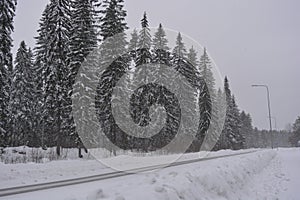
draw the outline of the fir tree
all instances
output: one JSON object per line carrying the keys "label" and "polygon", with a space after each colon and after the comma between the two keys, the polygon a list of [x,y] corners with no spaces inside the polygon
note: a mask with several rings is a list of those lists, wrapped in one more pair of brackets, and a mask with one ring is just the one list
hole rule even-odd
{"label": "fir tree", "polygon": [[[75,127],[71,111],[72,110],[71,106],[72,106],[71,96],[73,93],[73,88],[75,81],[79,69],[81,65],[86,58],[97,46],[97,37],[96,32],[97,27],[94,22],[97,21],[97,17],[94,6],[90,0],[77,0],[73,2],[72,7],[71,18],[71,22],[72,28],[69,46],[70,48],[70,52],[68,55],[68,61],[70,72],[68,76],[68,90],[71,91],[67,93],[70,95],[65,98],[67,98],[66,117],[69,117],[66,122],[65,127],[64,127],[68,134],[74,136],[75,142],[79,148],[79,157],[82,157],[81,152],[81,148],[83,145],[79,137],[75,131]],[[80,82],[76,84],[81,84]]]}
{"label": "fir tree", "polygon": [[[171,67],[177,71],[181,76],[185,77],[186,82],[177,82],[176,86],[177,87],[173,89],[178,91],[182,100],[183,105],[188,109],[181,111],[186,113],[181,114],[188,117],[182,119],[181,123],[186,124],[185,127],[182,127],[183,131],[182,135],[184,143],[185,137],[191,137],[191,134],[196,130],[191,130],[192,125],[189,123],[193,122],[192,115],[188,115],[187,113],[193,113],[198,112],[196,105],[198,101],[198,94],[195,90],[199,90],[203,86],[200,80],[199,72],[195,66],[188,62],[186,58],[186,54],[185,45],[183,41],[180,32],[177,37],[176,45],[171,56]],[[189,93],[194,90],[194,92],[191,99]],[[191,146],[189,150],[194,150]],[[177,77],[174,78],[177,79]]]}
{"label": "fir tree", "polygon": [[[135,81],[136,80],[142,81],[141,85],[145,85],[148,81],[150,73],[151,73],[147,67],[145,69],[145,64],[147,64],[151,62],[152,58],[151,51],[150,53],[151,43],[151,36],[146,12],[145,11],[143,17],[141,20],[141,26],[142,28],[139,33],[138,47],[137,54],[135,62],[136,65],[135,70],[137,75],[138,73],[138,77],[134,77]],[[150,120],[148,115],[147,114],[148,109],[147,104],[149,102],[143,102],[141,101],[149,99],[147,98],[142,97],[142,94],[148,94],[148,87],[143,87],[145,88],[139,88],[139,89],[133,98],[134,99],[138,99],[135,101],[137,105],[132,106],[133,108],[134,109],[130,111],[134,119],[133,119],[137,124],[141,126],[145,126],[148,125]],[[138,83],[134,84],[138,86]]]}
{"label": "fir tree", "polygon": [[300,136],[300,115],[295,121],[293,125],[292,131],[292,135],[289,139],[290,143],[294,146],[299,146]]}
{"label": "fir tree", "polygon": [[10,145],[8,140],[12,130],[10,125],[11,123],[11,109],[10,105],[11,99],[11,79],[13,66],[11,49],[12,47],[12,40],[11,35],[14,29],[13,24],[13,19],[15,15],[16,5],[16,0],[0,0],[0,14],[1,12],[0,21],[0,116],[1,120],[0,121],[0,146]]}
{"label": "fir tree", "polygon": [[238,107],[236,103],[234,95],[232,95],[231,100],[231,105],[230,103],[229,108],[231,111],[231,115],[228,117],[231,117],[232,134],[232,138],[229,134],[231,143],[232,148],[236,150],[239,149],[243,149],[245,146],[245,138],[241,131],[241,127],[240,112]]}
{"label": "fir tree", "polygon": [[180,57],[185,58],[186,58],[187,53],[186,50],[185,46],[183,42],[183,40],[181,34],[182,33],[178,33],[176,40],[176,44],[173,50],[173,54],[175,54]]}
{"label": "fir tree", "polygon": [[167,51],[171,48],[168,47],[168,41],[166,37],[166,34],[162,26],[162,24],[159,24],[159,26],[155,34],[154,35],[153,42],[153,46],[154,50],[162,49],[163,50]]}
{"label": "fir tree", "polygon": [[225,93],[219,88],[216,94],[215,103],[214,101],[215,105],[214,109],[212,112],[212,118],[213,120],[211,121],[213,128],[212,138],[215,144],[215,148],[214,146],[213,150],[219,150],[227,147],[224,146],[227,144],[227,139],[223,133],[222,132],[224,128],[223,126],[226,115],[227,109],[227,105],[225,95]]}
{"label": "fir tree", "polygon": [[252,137],[254,136],[253,131],[252,120],[250,114],[246,114],[245,111],[243,111],[240,113],[241,129],[241,134],[245,136],[245,147],[250,148],[250,147],[254,147],[254,142],[256,138]]}
{"label": "fir tree", "polygon": [[198,67],[199,63],[198,59],[197,58],[197,53],[193,46],[189,49],[188,55],[187,53],[187,58],[190,63],[195,66]]}
{"label": "fir tree", "polygon": [[153,60],[152,58],[153,63],[158,64],[155,66],[157,66],[153,72],[152,70],[153,77],[157,77],[161,80],[163,80],[166,82],[170,79],[169,75],[165,74],[164,75],[163,69],[164,67],[169,66],[171,65],[170,60],[171,62],[171,55],[169,51],[170,49],[168,46],[168,41],[166,37],[166,34],[161,23],[159,26],[155,34],[154,33],[153,44]]}
{"label": "fir tree", "polygon": [[241,126],[239,109],[238,108],[234,97],[231,93],[231,91],[229,87],[229,83],[227,77],[225,77],[224,85],[224,89],[226,98],[227,108],[224,126],[222,133],[225,138],[223,145],[222,143],[222,148],[239,149],[244,148],[245,140],[244,136],[241,134],[240,130]]}
{"label": "fir tree", "polygon": [[100,35],[102,36],[102,40],[106,40],[107,38],[115,36],[117,34],[123,33],[126,29],[128,29],[126,21],[125,23],[125,18],[127,15],[126,11],[124,9],[124,0],[104,0],[102,5],[104,9],[100,12],[104,15],[103,16],[100,21],[101,22],[101,26]]}
{"label": "fir tree", "polygon": [[33,78],[33,66],[32,55],[31,50],[27,49],[26,45],[24,41],[22,41],[16,55],[15,64],[16,64],[13,71],[12,88],[12,100],[13,120],[13,124],[12,142],[11,146],[22,145],[36,146],[38,142],[39,144],[38,137],[33,130],[34,115],[35,115],[34,111],[33,102],[35,98],[34,93],[34,83],[32,82]]}
{"label": "fir tree", "polygon": [[141,18],[141,23],[142,29],[140,30],[139,37],[139,41],[138,43],[139,49],[146,49],[150,50],[152,41],[148,21],[146,12],[145,11],[142,20]]}
{"label": "fir tree", "polygon": [[131,34],[131,38],[129,42],[128,49],[130,51],[136,51],[138,48],[138,37],[139,39],[138,34],[135,28]]}
{"label": "fir tree", "polygon": [[36,114],[37,120],[36,125],[36,129],[40,134],[41,145],[44,149],[48,145],[53,145],[53,141],[50,136],[51,130],[52,129],[48,129],[49,118],[47,118],[48,113],[50,112],[50,108],[47,109],[46,100],[49,94],[46,94],[46,87],[47,89],[46,80],[50,77],[48,76],[51,72],[48,66],[48,59],[47,52],[50,47],[48,44],[50,38],[49,31],[51,27],[50,19],[50,6],[51,5],[47,4],[43,12],[40,20],[38,32],[38,36],[35,37],[36,41],[36,45],[34,49],[35,61],[34,65],[36,70],[35,71],[35,81],[37,100],[36,105],[37,105],[36,109],[37,113]]}
{"label": "fir tree", "polygon": [[[103,84],[102,86],[100,82],[99,88],[97,88],[97,94],[96,103],[98,111],[98,116],[104,120],[101,121],[103,130],[107,130],[109,136],[110,136],[113,143],[121,143],[117,137],[118,135],[117,126],[114,121],[111,111],[110,107],[111,103],[109,97],[111,97],[112,88],[115,82],[114,78],[119,77],[129,70],[128,63],[129,61],[126,59],[120,59],[118,57],[125,53],[127,43],[124,31],[128,28],[126,21],[125,23],[126,12],[124,9],[124,0],[105,0],[103,3],[103,8],[102,12],[103,16],[101,20],[101,25],[100,34],[102,38],[103,42],[101,46],[100,53],[100,62],[99,64],[109,70],[105,73],[100,78]],[[115,64],[121,62],[121,67],[114,72]],[[116,155],[115,149],[111,148],[110,150]],[[111,62],[116,60],[120,60],[112,63]]]}
{"label": "fir tree", "polygon": [[73,84],[79,68],[81,64],[87,56],[92,50],[96,48],[97,42],[96,27],[94,23],[96,19],[94,12],[94,7],[90,0],[75,0],[72,5],[71,20],[71,24],[72,30],[69,44],[70,48],[70,52],[68,55],[68,59],[71,72],[70,77],[71,83]]}
{"label": "fir tree", "polygon": [[44,111],[43,115],[44,121],[44,131],[47,136],[49,145],[53,146],[57,146],[57,155],[60,155],[61,146],[66,145],[67,134],[63,131],[68,117],[63,114],[68,105],[66,101],[67,99],[68,87],[68,77],[69,73],[67,62],[67,55],[69,52],[68,44],[70,37],[70,29],[71,25],[70,20],[70,1],[60,0],[51,0],[49,5],[46,8],[43,14],[40,25],[39,34],[37,41],[38,46],[36,50],[37,56],[37,63],[43,67],[44,87]]}
{"label": "fir tree", "polygon": [[206,48],[204,48],[204,50],[203,54],[200,59],[199,70],[200,68],[200,74],[201,76],[204,80],[209,90],[211,98],[213,99],[215,94],[215,79],[212,71],[211,62],[206,50]]}
{"label": "fir tree", "polygon": [[211,124],[212,114],[212,98],[210,94],[209,89],[204,79],[200,78],[200,82],[199,95],[199,109],[200,118],[199,127],[198,131],[197,138],[200,142],[202,142]]}

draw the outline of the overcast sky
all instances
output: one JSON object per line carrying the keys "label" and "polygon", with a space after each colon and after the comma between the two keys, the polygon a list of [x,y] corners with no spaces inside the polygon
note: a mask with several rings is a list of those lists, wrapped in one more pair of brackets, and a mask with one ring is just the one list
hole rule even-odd
{"label": "overcast sky", "polygon": [[[272,115],[276,118],[278,129],[283,129],[287,123],[293,123],[300,114],[300,75],[300,1],[295,0],[186,0],[125,0],[125,7],[128,12],[127,21],[130,27],[139,27],[141,18],[145,10],[148,14],[150,26],[157,26],[161,23],[168,28],[179,31],[191,37],[207,48],[210,55],[216,63],[223,76],[228,75],[232,91],[235,95],[240,108],[251,114],[254,126],[263,129],[268,129],[268,114],[266,96],[266,91],[262,88],[252,88],[250,84],[266,84],[270,87]],[[18,0],[17,11],[15,21],[15,32],[13,36],[15,41],[14,53],[19,44],[23,39],[32,48],[35,43],[33,37],[37,35],[38,24],[43,10],[48,0]]]}

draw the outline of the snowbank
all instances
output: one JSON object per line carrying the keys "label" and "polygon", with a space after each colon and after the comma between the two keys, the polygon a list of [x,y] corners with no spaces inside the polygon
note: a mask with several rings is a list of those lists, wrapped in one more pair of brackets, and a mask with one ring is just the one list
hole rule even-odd
{"label": "snowbank", "polygon": [[[186,199],[190,200],[209,199],[228,199],[232,200],[237,199],[244,199],[249,195],[249,197],[254,196],[251,194],[245,194],[244,186],[248,184],[251,179],[262,171],[266,167],[267,167],[276,154],[276,152],[271,150],[263,150],[255,153],[244,155],[201,162],[183,166],[168,168],[152,175],[148,175],[147,180],[144,184],[138,184],[133,187],[124,188],[119,192],[124,199],[170,199],[175,200]],[[111,200],[115,198],[107,198]],[[105,193],[104,188],[103,191]]]}
{"label": "snowbank", "polygon": [[[249,189],[253,184],[253,180],[262,175],[262,173],[274,159],[277,155],[275,150],[261,150],[253,153],[204,161],[180,166],[166,168],[152,172],[139,174],[134,174],[129,176],[82,184],[48,190],[40,191],[12,196],[6,199],[17,200],[40,200],[38,199],[51,200],[97,200],[102,199],[125,200],[163,200],[167,199],[172,200],[200,200],[202,199],[215,200],[256,199],[254,191]],[[232,151],[223,151],[221,154],[230,153]],[[210,154],[211,157],[215,154],[220,154],[220,152]],[[244,151],[235,151],[239,153]],[[57,161],[59,164],[63,161]]]}

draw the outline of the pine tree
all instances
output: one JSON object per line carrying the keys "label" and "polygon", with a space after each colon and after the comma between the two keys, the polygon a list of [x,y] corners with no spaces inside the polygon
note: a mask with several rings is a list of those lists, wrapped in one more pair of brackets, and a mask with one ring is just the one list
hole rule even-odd
{"label": "pine tree", "polygon": [[153,63],[157,64],[155,68],[152,72],[153,77],[157,77],[159,79],[165,81],[163,82],[168,82],[168,80],[172,77],[168,77],[171,75],[165,74],[163,68],[164,68],[171,65],[170,60],[171,62],[171,56],[170,49],[168,46],[168,41],[166,37],[166,34],[161,23],[159,26],[155,34],[154,33],[153,44],[152,59]]}
{"label": "pine tree", "polygon": [[200,142],[203,141],[203,140],[206,135],[209,128],[211,124],[212,114],[212,106],[213,100],[210,94],[209,88],[203,78],[201,77],[199,83],[200,81],[199,94],[199,109],[200,118],[198,132],[197,134],[197,138]]}
{"label": "pine tree", "polygon": [[197,58],[197,53],[193,46],[189,49],[188,55],[187,53],[187,58],[190,63],[195,66],[198,67],[199,63],[198,59]]}
{"label": "pine tree", "polygon": [[101,57],[105,59],[101,61],[104,66],[107,62],[115,59],[117,55],[121,55],[125,52],[127,43],[126,39],[125,30],[128,29],[126,21],[125,23],[126,12],[124,9],[124,0],[105,0],[103,3],[104,10],[101,11],[103,15],[100,21],[101,25],[100,32],[103,42],[104,40],[106,42],[102,43],[101,53]]}
{"label": "pine tree", "polygon": [[66,102],[68,90],[68,77],[69,73],[67,62],[67,55],[69,52],[68,44],[70,37],[71,24],[70,21],[70,0],[51,0],[49,5],[46,8],[43,14],[40,25],[39,34],[37,38],[36,59],[38,64],[43,68],[44,86],[44,106],[43,120],[44,132],[47,136],[48,144],[52,146],[57,146],[57,155],[60,155],[60,150],[62,146],[66,144],[67,135],[63,130],[68,118],[63,114],[65,108],[68,104]]}
{"label": "pine tree", "polygon": [[103,3],[104,10],[100,11],[103,15],[100,22],[101,23],[100,34],[102,38],[102,42],[100,52],[100,57],[101,59],[99,64],[104,68],[107,68],[109,64],[119,56],[125,53],[127,43],[126,39],[125,30],[128,29],[126,21],[125,23],[126,12],[124,9],[123,0],[105,0]]}
{"label": "pine tree", "polygon": [[241,128],[240,113],[234,97],[231,93],[231,91],[229,87],[229,83],[227,77],[225,77],[224,85],[224,89],[226,98],[227,107],[224,126],[222,133],[222,137],[226,137],[225,138],[222,142],[224,143],[220,145],[223,147],[221,148],[238,149],[244,148],[245,142],[245,137],[241,134],[240,130]]}
{"label": "pine tree", "polygon": [[[146,12],[145,11],[143,17],[141,20],[141,30],[139,31],[137,49],[134,56],[134,61],[135,67],[134,65],[133,71],[135,71],[135,76],[133,76],[133,81],[132,81],[134,85],[145,85],[149,80],[150,71],[147,66],[148,63],[151,63],[152,59],[152,55],[150,50],[152,41],[149,26]],[[130,101],[132,109],[130,109],[130,114],[134,122],[140,126],[145,126],[149,124],[150,120],[148,114],[149,109],[148,105],[149,105],[148,99],[149,93],[149,87],[140,87],[131,97]],[[136,150],[142,150],[139,148],[143,148],[143,150],[147,152],[148,144],[138,144],[136,141],[135,144],[129,144],[132,146],[139,146]],[[141,133],[140,132],[141,136],[148,133]]]}
{"label": "pine tree", "polygon": [[[198,103],[198,93],[192,89],[200,90],[202,84],[200,80],[199,72],[195,66],[188,62],[186,58],[186,54],[185,45],[183,41],[180,32],[177,37],[176,45],[171,56],[171,67],[177,71],[181,76],[185,77],[186,82],[180,82],[180,81],[176,83],[176,87],[173,89],[178,91],[182,100],[182,105],[188,109],[182,111],[186,112],[182,114],[187,117],[183,119],[182,118],[180,123],[185,124],[185,127],[183,127],[183,132],[182,134],[184,143],[185,137],[191,137],[191,133],[194,133],[195,130],[191,130],[192,124],[189,124],[194,120],[191,115],[186,114],[189,113],[194,113],[199,111],[195,105]],[[190,97],[189,92],[194,91],[191,98]],[[189,150],[194,150],[191,146]],[[176,76],[175,79],[179,79]]]}
{"label": "pine tree", "polygon": [[290,143],[294,146],[299,146],[300,136],[300,115],[295,121],[293,125],[292,131],[292,135],[289,139]]}
{"label": "pine tree", "polygon": [[232,118],[231,124],[232,128],[232,133],[234,134],[230,138],[232,148],[236,150],[239,149],[243,149],[245,146],[245,137],[242,133],[241,131],[241,127],[240,112],[238,107],[236,103],[234,95],[232,95],[231,99],[231,103],[229,106],[231,113],[230,117]]}
{"label": "pine tree", "polygon": [[204,50],[203,54],[200,59],[200,65],[199,63],[200,73],[201,77],[203,78],[209,90],[211,98],[214,99],[215,93],[215,79],[212,71],[211,62],[206,50],[206,48],[204,48]]}
{"label": "pine tree", "polygon": [[44,140],[43,123],[43,111],[44,113],[43,105],[44,101],[43,100],[43,72],[41,66],[36,63],[34,54],[30,48],[28,48],[28,52],[29,58],[31,61],[31,79],[30,81],[32,89],[31,91],[32,95],[31,100],[31,112],[30,112],[32,127],[31,133],[29,135],[28,142],[29,140],[28,145],[36,147],[41,147],[45,148]]}
{"label": "pine tree", "polygon": [[128,49],[130,51],[136,51],[138,48],[138,34],[135,28],[131,34],[131,38],[129,42]]}
{"label": "pine tree", "polygon": [[163,69],[167,66],[170,66],[170,62],[171,56],[169,51],[170,49],[168,46],[168,41],[166,37],[166,34],[161,23],[159,26],[155,34],[154,33],[153,44],[153,54],[152,59],[153,63],[157,64],[155,68],[152,72],[153,77],[158,77],[156,78],[166,82],[171,78],[168,74],[164,73]]}
{"label": "pine tree", "polygon": [[110,37],[112,37],[116,35],[117,34],[123,33],[126,29],[128,29],[126,21],[125,23],[125,18],[127,15],[126,11],[124,9],[124,0],[104,0],[102,5],[104,9],[100,12],[104,15],[101,19],[101,27],[100,34],[102,37],[103,41]]}
{"label": "pine tree", "polygon": [[233,136],[232,129],[232,125],[233,125],[230,117],[231,113],[231,107],[229,107],[231,104],[231,91],[229,87],[229,83],[227,77],[225,77],[224,82],[224,91],[226,99],[226,104],[227,108],[226,109],[226,113],[224,125],[221,135],[220,139],[221,139],[220,149],[228,149],[232,148],[230,140]]}
{"label": "pine tree", "polygon": [[[215,118],[211,115],[217,115],[217,111],[212,110],[212,105],[217,103],[216,101],[215,80],[213,74],[211,70],[211,62],[209,57],[206,51],[206,49],[205,48],[202,56],[201,54],[199,66],[200,75],[202,83],[202,87],[200,88],[199,99],[200,115],[201,117],[199,125],[199,132],[201,140],[205,137],[210,126],[217,126],[218,122],[217,121],[213,122],[211,120]],[[196,57],[193,48],[190,51],[190,59],[192,62],[197,63]],[[216,130],[212,130],[215,132],[218,131],[218,127],[212,127]],[[216,134],[218,133],[213,133]]]}
{"label": "pine tree", "polygon": [[79,68],[81,64],[87,56],[92,50],[96,48],[97,42],[96,27],[94,23],[95,19],[94,9],[93,5],[90,0],[75,0],[72,5],[71,22],[71,26],[72,28],[70,40],[69,44],[70,48],[70,52],[68,55],[69,66],[71,70],[70,79],[72,84],[73,84]]}
{"label": "pine tree", "polygon": [[[119,78],[125,73],[129,70],[128,63],[129,61],[126,59],[119,58],[119,56],[125,53],[127,43],[124,31],[128,28],[126,21],[125,23],[126,12],[124,9],[124,0],[105,0],[103,3],[103,8],[102,12],[103,16],[101,20],[101,25],[100,34],[102,38],[103,42],[101,46],[100,53],[100,65],[108,71],[100,77],[101,81],[97,89],[96,106],[98,110],[98,117],[102,118],[101,125],[103,130],[107,131],[107,133],[114,144],[120,144],[122,139],[117,138],[118,134],[117,126],[114,121],[110,108],[111,102],[112,88],[116,82],[115,78]],[[109,149],[116,155],[116,152],[114,148]],[[119,68],[115,64],[120,64]]]}
{"label": "pine tree", "polygon": [[14,29],[13,24],[13,19],[15,15],[16,5],[16,0],[0,0],[0,14],[1,12],[0,19],[0,116],[1,120],[0,121],[0,146],[5,146],[10,145],[9,137],[11,133],[11,109],[10,105],[11,97],[11,79],[13,66],[11,49],[12,47],[12,40],[11,35]]}
{"label": "pine tree", "polygon": [[241,128],[241,132],[245,137],[245,147],[249,148],[254,147],[254,142],[256,138],[252,137],[254,136],[253,131],[252,120],[250,114],[246,114],[245,111],[242,111],[240,114]]}
{"label": "pine tree", "polygon": [[181,34],[182,33],[178,33],[176,40],[176,45],[173,50],[173,54],[175,54],[180,57],[185,58],[186,58],[187,53],[186,51],[185,44],[184,46],[183,40]]}
{"label": "pine tree", "polygon": [[51,72],[48,66],[48,57],[47,52],[50,47],[48,44],[50,37],[49,32],[47,32],[51,29],[50,16],[50,6],[51,5],[47,4],[43,12],[40,20],[38,32],[38,36],[35,37],[36,41],[36,45],[34,49],[35,61],[34,65],[35,67],[35,76],[36,95],[37,99],[36,104],[36,115],[37,119],[35,128],[40,134],[41,145],[44,149],[48,145],[53,146],[53,140],[50,136],[52,126],[48,128],[49,122],[48,113],[50,112],[50,108],[47,108],[46,100],[49,94],[46,91],[46,87],[50,87],[45,84],[49,76],[48,76]]}
{"label": "pine tree", "polygon": [[[72,28],[69,46],[70,48],[70,52],[68,55],[68,61],[70,72],[68,76],[68,90],[71,91],[67,93],[70,95],[65,98],[67,98],[66,117],[69,117],[64,127],[68,135],[72,135],[75,140],[75,142],[79,148],[79,157],[82,157],[81,152],[82,142],[79,137],[75,131],[75,126],[72,115],[71,110],[72,110],[71,105],[72,106],[71,96],[73,93],[73,86],[75,87],[79,86],[74,85],[77,74],[80,67],[83,62],[86,58],[97,46],[97,33],[96,35],[97,27],[94,21],[97,21],[97,12],[95,12],[94,4],[89,0],[77,0],[73,2],[72,6],[71,21]],[[81,84],[80,82],[75,84]]]}
{"label": "pine tree", "polygon": [[154,50],[158,50],[159,49],[167,51],[169,51],[170,48],[168,46],[168,41],[166,37],[166,34],[163,28],[161,23],[160,23],[158,28],[155,34],[154,35],[153,42],[153,46]]}
{"label": "pine tree", "polygon": [[215,145],[216,146],[212,149],[215,150],[219,150],[225,148],[225,146],[227,143],[227,139],[222,131],[223,131],[224,127],[223,128],[225,118],[226,116],[227,109],[227,105],[225,95],[225,93],[219,88],[216,94],[215,103],[214,101],[215,105],[214,109],[212,112],[212,120],[211,122],[213,127],[212,140],[214,141]]}
{"label": "pine tree", "polygon": [[32,81],[33,79],[33,66],[32,55],[31,50],[27,49],[26,45],[24,41],[22,41],[16,55],[15,64],[16,64],[13,71],[12,88],[12,94],[13,126],[12,131],[13,129],[12,137],[11,141],[13,146],[20,145],[24,145],[35,146],[38,142],[38,138],[33,129],[33,119],[34,115],[33,110],[34,108],[32,103],[34,100],[34,85]]}
{"label": "pine tree", "polygon": [[152,42],[151,35],[148,22],[147,15],[145,11],[142,20],[141,18],[141,23],[142,29],[140,31],[139,36],[139,40],[138,45],[139,49],[147,49],[149,51],[151,47]]}

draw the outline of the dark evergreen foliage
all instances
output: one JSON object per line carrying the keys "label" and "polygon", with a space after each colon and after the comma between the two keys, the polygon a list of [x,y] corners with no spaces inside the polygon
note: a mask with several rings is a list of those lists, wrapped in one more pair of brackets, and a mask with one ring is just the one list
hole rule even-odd
{"label": "dark evergreen foliage", "polygon": [[13,60],[11,51],[12,45],[12,40],[11,35],[14,29],[13,20],[15,15],[16,5],[16,0],[1,0],[0,3],[0,63],[0,120],[0,146],[5,146],[10,145],[11,142],[10,139],[12,131],[11,122],[12,115],[11,111],[11,80],[13,65]]}
{"label": "dark evergreen foliage", "polygon": [[[97,89],[96,108],[100,123],[109,140],[121,148],[146,152],[159,149],[170,142],[179,129],[183,115],[179,102],[179,98],[188,109],[185,113],[193,113],[198,112],[193,105],[199,104],[200,119],[197,135],[188,151],[199,151],[203,140],[208,134],[212,135],[213,140],[218,140],[214,150],[229,148],[234,150],[252,146],[256,134],[252,127],[250,115],[240,111],[230,89],[227,76],[224,85],[224,93],[220,90],[216,92],[214,75],[212,71],[212,63],[205,48],[199,60],[196,51],[193,46],[187,52],[182,36],[178,33],[174,49],[170,52],[165,31],[161,23],[152,38],[146,12],[144,14],[141,21],[142,30],[133,32],[128,44],[126,40],[125,32],[128,28],[125,19],[127,14],[124,8],[124,0],[104,0],[100,5],[99,0],[51,0],[43,12],[33,54],[23,41],[18,49],[14,69],[13,67],[11,50],[12,42],[11,34],[13,30],[12,24],[15,10],[15,0],[1,0],[0,5],[1,12],[0,23],[0,117],[0,146],[7,146],[26,145],[36,147],[56,146],[58,156],[62,147],[79,147],[79,157],[82,157],[81,150],[84,146],[82,141],[90,147],[98,144],[97,138],[77,134],[73,117],[71,95],[78,95],[79,90],[87,91],[89,86],[84,83],[74,83],[77,76],[88,83],[93,80],[85,80],[85,74],[78,74],[79,69],[88,56],[97,46],[100,40],[102,45],[99,53],[88,58],[94,61],[85,65],[90,74],[99,66],[106,67],[106,71],[99,77],[93,77],[100,82]],[[118,87],[117,82],[127,74],[124,85],[120,89],[131,92],[129,117],[139,126],[146,127],[151,121],[151,107],[156,106],[164,107],[166,114],[166,123],[159,133],[147,139],[142,139],[125,134],[118,126],[112,114],[112,101],[116,100],[112,95],[113,88]],[[153,82],[160,80],[178,83],[179,75],[184,77],[188,81],[174,86],[174,91],[179,91],[177,96],[165,87]],[[143,86],[133,89],[131,85],[134,79],[132,72],[139,75]],[[183,134],[182,143],[193,131],[187,122],[182,128]],[[297,123],[294,124],[294,136],[290,139],[294,143],[299,140]],[[81,113],[82,123],[86,123],[87,116],[91,114],[91,110],[87,110]],[[110,146],[107,140],[103,140],[103,145],[116,155],[115,147]],[[169,68],[175,70],[174,76],[165,73],[164,68]],[[80,98],[81,104],[85,104],[90,96]],[[224,94],[226,98],[226,113],[221,113],[224,108]],[[225,116],[225,125],[221,128],[220,121]],[[194,121],[187,114],[185,122]],[[191,88],[195,88],[195,93],[190,97]],[[256,133],[262,137],[268,138],[267,134]],[[219,139],[217,135],[222,129],[222,133]]]}

